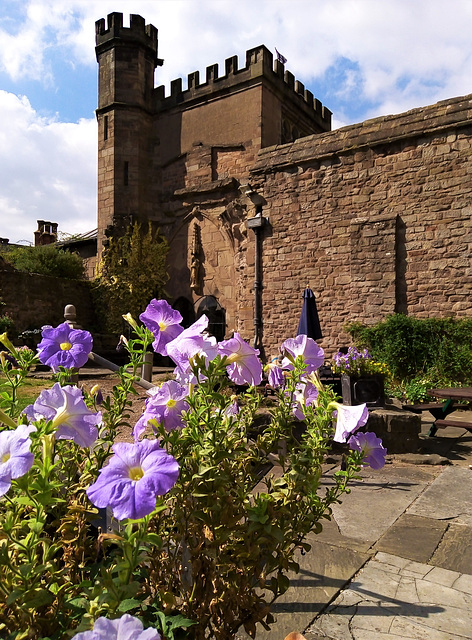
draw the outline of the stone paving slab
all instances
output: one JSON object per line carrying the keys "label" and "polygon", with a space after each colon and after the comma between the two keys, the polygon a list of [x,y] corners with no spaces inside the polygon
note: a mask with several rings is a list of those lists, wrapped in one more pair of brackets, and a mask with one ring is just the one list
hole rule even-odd
{"label": "stone paving slab", "polygon": [[414,466],[397,467],[392,465],[387,465],[384,469],[377,471],[362,471],[362,480],[351,483],[352,493],[343,497],[341,504],[333,505],[333,517],[339,528],[341,534],[348,538],[356,539],[373,544],[383,536],[386,532],[439,474],[441,470],[436,467],[421,468]]}
{"label": "stone paving slab", "polygon": [[429,518],[407,514],[403,514],[374,546],[375,550],[380,551],[419,562],[428,563],[435,553],[449,526],[447,522],[439,521]]}
{"label": "stone paving slab", "polygon": [[467,574],[472,574],[472,527],[456,524],[450,524],[447,529],[429,563],[435,566]]}
{"label": "stone paving slab", "polygon": [[385,553],[379,551],[361,570],[346,590],[341,593],[323,615],[316,619],[305,633],[307,640],[317,640],[324,637],[333,640],[463,640],[472,638],[472,576],[434,567]]}
{"label": "stone paving slab", "polygon": [[449,520],[459,524],[472,526],[472,470],[467,467],[453,465],[445,468],[441,474],[408,509],[408,514],[433,518],[439,520]]}

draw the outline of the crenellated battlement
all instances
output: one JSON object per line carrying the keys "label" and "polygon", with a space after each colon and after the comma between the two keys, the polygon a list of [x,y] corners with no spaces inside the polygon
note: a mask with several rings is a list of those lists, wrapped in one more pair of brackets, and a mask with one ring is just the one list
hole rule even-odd
{"label": "crenellated battlement", "polygon": [[153,53],[157,63],[158,29],[151,24],[146,25],[144,18],[136,14],[130,14],[130,27],[123,27],[123,13],[114,12],[107,16],[107,27],[103,18],[95,22],[95,28],[97,53],[104,49],[115,45],[119,42],[128,42],[139,43],[143,45]]}
{"label": "crenellated battlement", "polygon": [[224,69],[224,74],[220,76],[218,64],[209,65],[206,69],[205,81],[200,83],[200,74],[198,70],[189,74],[187,80],[187,89],[183,89],[183,82],[181,77],[172,81],[170,87],[170,95],[166,96],[164,85],[157,87],[154,91],[155,108],[159,111],[168,109],[186,102],[191,103],[207,98],[212,94],[216,97],[219,92],[225,92],[229,89],[244,85],[249,86],[258,82],[262,78],[268,81],[279,91],[283,92],[285,99],[296,103],[297,108],[301,108],[309,115],[314,116],[325,130],[331,130],[331,111],[322,105],[309,90],[305,89],[304,84],[297,80],[291,72],[285,69],[285,65],[277,58],[274,62],[272,53],[263,45],[246,51],[246,65],[240,69],[238,65],[238,56],[233,56],[225,60]]}

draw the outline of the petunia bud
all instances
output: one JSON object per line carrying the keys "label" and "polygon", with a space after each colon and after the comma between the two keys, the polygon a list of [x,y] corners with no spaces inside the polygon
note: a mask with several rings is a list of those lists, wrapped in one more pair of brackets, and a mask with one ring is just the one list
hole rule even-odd
{"label": "petunia bud", "polygon": [[125,321],[134,329],[136,330],[138,327],[137,323],[133,317],[132,317],[131,313],[127,313],[122,316]]}
{"label": "petunia bud", "polygon": [[101,405],[103,402],[103,395],[99,385],[97,384],[92,387],[92,388],[90,392],[91,396],[95,396],[97,405]]}

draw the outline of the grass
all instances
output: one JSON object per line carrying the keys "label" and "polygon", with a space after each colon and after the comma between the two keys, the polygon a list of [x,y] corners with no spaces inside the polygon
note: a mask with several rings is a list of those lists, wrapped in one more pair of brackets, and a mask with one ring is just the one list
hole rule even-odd
{"label": "grass", "polygon": [[[40,392],[44,389],[52,387],[54,383],[53,379],[43,378],[39,378],[27,377],[18,390],[18,407],[20,412],[27,406],[34,403]],[[9,385],[5,384],[5,376],[0,374],[0,390],[8,393],[10,389]]]}

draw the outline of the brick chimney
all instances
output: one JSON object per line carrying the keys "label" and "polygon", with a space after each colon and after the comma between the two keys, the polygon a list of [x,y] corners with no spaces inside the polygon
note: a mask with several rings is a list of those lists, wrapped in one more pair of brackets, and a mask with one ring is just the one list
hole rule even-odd
{"label": "brick chimney", "polygon": [[51,244],[57,242],[57,230],[58,224],[47,221],[37,220],[38,228],[34,233],[35,240],[34,245],[37,246],[41,246]]}

